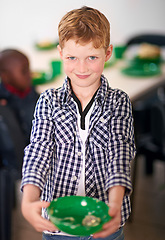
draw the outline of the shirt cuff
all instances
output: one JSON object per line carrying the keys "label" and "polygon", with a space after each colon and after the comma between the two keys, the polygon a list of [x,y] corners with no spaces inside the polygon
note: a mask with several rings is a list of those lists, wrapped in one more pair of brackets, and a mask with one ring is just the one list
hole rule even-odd
{"label": "shirt cuff", "polygon": [[42,191],[44,187],[45,182],[43,178],[44,177],[38,174],[35,173],[37,172],[29,172],[31,173],[27,172],[29,173],[24,173],[24,175],[22,179],[21,186],[21,190],[23,193],[23,189],[24,185],[31,184],[36,186],[40,188],[41,190]]}
{"label": "shirt cuff", "polygon": [[111,188],[115,186],[121,186],[125,187],[125,195],[130,196],[132,192],[132,185],[130,177],[123,173],[118,172],[111,175],[107,178],[105,186],[105,190],[108,191],[110,187]]}

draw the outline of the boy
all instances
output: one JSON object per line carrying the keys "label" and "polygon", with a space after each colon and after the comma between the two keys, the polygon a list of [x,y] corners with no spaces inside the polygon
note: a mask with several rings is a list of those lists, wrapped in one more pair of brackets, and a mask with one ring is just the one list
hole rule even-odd
{"label": "boy", "polygon": [[[17,158],[15,153],[14,144],[10,138],[9,126],[8,126],[4,117],[2,113],[0,124],[1,133],[0,138],[0,153],[2,160],[4,166],[8,168],[18,168],[17,162],[21,161],[20,165],[22,166],[23,151],[25,146],[29,143],[32,119],[35,106],[39,95],[32,86],[30,69],[29,68],[29,61],[27,57],[21,52],[15,49],[6,49],[0,52],[0,105],[3,111],[10,111],[11,114],[17,121],[25,141],[25,145],[20,148],[21,155],[21,160],[15,159]],[[1,115],[1,109],[0,112]]]}
{"label": "boy", "polygon": [[35,105],[39,96],[39,95],[36,91],[32,86],[31,75],[29,65],[29,61],[27,57],[21,52],[15,49],[7,49],[0,52],[0,76],[1,80],[0,85],[0,105],[8,105],[15,113],[18,119],[22,129],[26,137],[26,143],[29,143],[30,132],[31,128],[31,122],[33,117],[33,113]]}
{"label": "boy", "polygon": [[64,236],[64,233],[59,233],[53,224],[44,218],[48,218],[44,209],[42,219],[41,215],[41,209],[49,206],[49,202],[58,197],[69,195],[80,195],[94,197],[106,202],[110,207],[109,213],[113,218],[110,222],[106,223],[102,231],[84,239],[102,238],[109,239],[124,239],[123,234],[123,226],[130,213],[130,207],[129,196],[131,191],[130,170],[130,161],[134,158],[135,151],[133,133],[133,123],[131,111],[131,105],[128,96],[120,90],[111,89],[108,85],[106,78],[102,75],[104,64],[111,56],[112,50],[110,43],[110,28],[109,23],[105,16],[97,10],[89,7],[84,7],[68,12],[61,20],[58,27],[59,35],[59,44],[58,49],[63,62],[64,70],[67,76],[64,83],[63,87],[58,89],[49,89],[42,94],[37,104],[34,117],[31,139],[31,143],[25,150],[22,185],[23,192],[22,211],[25,218],[39,231],[44,231],[43,235],[43,239],[80,239],[80,237],[70,236]]}

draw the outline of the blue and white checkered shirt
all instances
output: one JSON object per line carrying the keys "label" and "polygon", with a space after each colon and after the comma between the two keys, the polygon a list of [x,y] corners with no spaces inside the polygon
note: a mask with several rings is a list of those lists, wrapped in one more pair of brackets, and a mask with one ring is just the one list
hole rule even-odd
{"label": "blue and white checkered shirt", "polygon": [[[68,195],[76,195],[80,178],[83,160],[82,146],[77,124],[77,109],[67,77],[62,87],[58,89],[50,89],[41,94],[35,109],[31,138],[31,143],[25,149],[23,169],[22,187],[26,184],[33,184],[37,186],[41,189],[41,199],[47,201],[51,201],[56,198]],[[86,142],[85,177],[85,188],[86,196],[94,197],[99,199],[108,203],[108,189],[114,186],[120,185],[125,187],[126,189],[122,207],[122,219],[121,226],[123,226],[130,213],[130,201],[129,196],[132,189],[130,177],[130,161],[134,158],[135,152],[133,125],[132,110],[129,98],[126,93],[118,89],[111,89],[106,79],[102,74],[101,79],[101,85],[94,99],[94,107],[90,119],[88,135]],[[47,218],[46,210],[43,216]]]}

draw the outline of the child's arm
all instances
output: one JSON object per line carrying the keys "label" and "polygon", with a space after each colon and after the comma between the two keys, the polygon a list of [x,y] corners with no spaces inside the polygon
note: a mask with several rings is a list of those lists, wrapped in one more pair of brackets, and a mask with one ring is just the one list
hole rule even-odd
{"label": "child's arm", "polygon": [[94,234],[93,238],[104,238],[112,234],[118,230],[120,226],[121,220],[121,208],[123,200],[125,189],[125,187],[119,186],[113,186],[109,191],[109,208],[110,206],[109,215],[113,218],[108,223],[104,224],[103,229],[101,232]]}
{"label": "child's arm", "polygon": [[22,209],[22,213],[26,220],[39,232],[46,231],[44,230],[51,231],[56,231],[57,229],[51,222],[45,219],[41,216],[41,211],[43,206],[44,208],[49,206],[49,203],[47,202],[41,202],[40,199],[40,189],[36,186],[28,184],[24,186],[23,190]]}

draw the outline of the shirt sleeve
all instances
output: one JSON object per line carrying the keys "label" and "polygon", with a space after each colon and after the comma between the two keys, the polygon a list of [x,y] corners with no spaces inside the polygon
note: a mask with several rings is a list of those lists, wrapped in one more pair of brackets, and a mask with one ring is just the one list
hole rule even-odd
{"label": "shirt sleeve", "polygon": [[21,190],[23,190],[23,186],[27,184],[32,184],[38,186],[42,191],[44,187],[46,179],[47,172],[49,171],[53,152],[55,146],[54,135],[54,126],[52,117],[52,113],[51,100],[49,95],[45,93],[40,96],[35,109],[33,124],[31,134],[30,143],[25,149],[24,159],[23,166],[22,175],[23,175],[22,179]]}
{"label": "shirt sleeve", "polygon": [[115,102],[110,122],[110,137],[108,151],[109,158],[107,178],[106,179],[106,190],[112,187],[117,185],[124,186],[126,190],[124,194],[128,195],[131,193],[132,189],[130,169],[131,169],[131,161],[135,156],[134,132],[132,112],[132,108],[129,97],[124,92],[118,91],[114,97]]}

